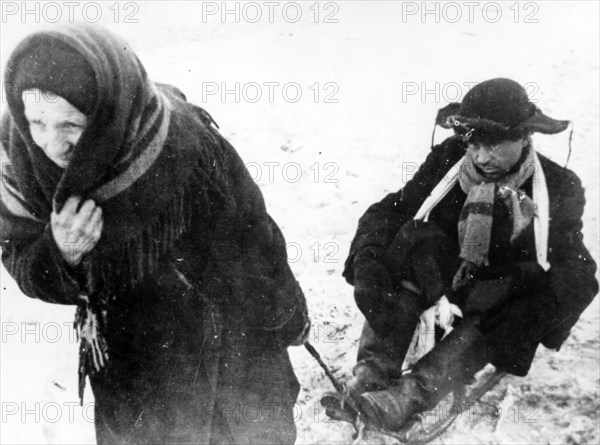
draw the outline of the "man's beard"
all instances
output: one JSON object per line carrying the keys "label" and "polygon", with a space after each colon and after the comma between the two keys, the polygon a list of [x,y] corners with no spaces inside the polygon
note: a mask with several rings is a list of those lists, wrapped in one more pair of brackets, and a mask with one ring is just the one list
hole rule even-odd
{"label": "man's beard", "polygon": [[475,170],[482,176],[489,180],[496,181],[500,179],[505,176],[508,172],[503,170],[496,166],[492,166],[483,168],[474,163],[473,163]]}

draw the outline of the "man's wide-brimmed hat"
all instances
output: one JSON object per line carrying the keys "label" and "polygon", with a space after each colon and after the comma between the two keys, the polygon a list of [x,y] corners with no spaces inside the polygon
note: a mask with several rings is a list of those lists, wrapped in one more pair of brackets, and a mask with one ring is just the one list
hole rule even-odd
{"label": "man's wide-brimmed hat", "polygon": [[465,96],[461,103],[451,103],[438,111],[436,123],[444,128],[458,130],[459,134],[471,130],[501,134],[524,134],[530,131],[548,134],[554,134],[564,131],[571,121],[554,119],[546,115],[534,104],[529,100],[526,90],[518,83],[512,80],[504,78],[497,78],[482,82],[471,89]]}

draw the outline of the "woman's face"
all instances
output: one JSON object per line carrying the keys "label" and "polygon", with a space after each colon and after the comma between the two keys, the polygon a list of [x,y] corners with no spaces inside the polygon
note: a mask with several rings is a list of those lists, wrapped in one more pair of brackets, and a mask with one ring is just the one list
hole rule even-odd
{"label": "woman's face", "polygon": [[22,97],[25,115],[28,122],[31,135],[34,141],[44,152],[48,158],[61,168],[66,168],[71,160],[75,147],[88,124],[88,118],[81,112],[62,97],[36,89],[30,89],[23,92]]}

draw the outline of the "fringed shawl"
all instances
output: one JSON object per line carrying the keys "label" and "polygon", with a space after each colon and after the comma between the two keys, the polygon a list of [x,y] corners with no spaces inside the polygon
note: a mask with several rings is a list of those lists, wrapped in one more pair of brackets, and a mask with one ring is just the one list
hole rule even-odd
{"label": "fringed shawl", "polygon": [[[218,138],[212,131],[191,132],[181,131],[184,126],[199,126],[187,116],[199,114],[174,87],[155,84],[149,80],[143,67],[127,43],[100,27],[78,25],[30,35],[16,48],[7,65],[6,80],[9,111],[2,119],[2,183],[0,210],[0,241],[17,243],[39,237],[49,223],[53,208],[58,212],[71,195],[93,200],[103,209],[104,227],[100,241],[79,267],[84,295],[89,303],[87,308],[81,306],[78,314],[81,328],[89,327],[90,315],[98,318],[98,330],[101,337],[108,300],[126,292],[156,270],[160,258],[189,227],[192,205],[204,205],[207,217],[217,205],[219,192],[200,166],[213,165]],[[22,57],[41,42],[68,46],[86,58],[93,69],[98,86],[98,101],[67,168],[63,170],[53,164],[33,141],[24,115],[20,89],[12,77]],[[89,347],[83,342],[82,347],[82,366],[89,358]],[[106,347],[100,338],[100,349],[105,352]]]}
{"label": "fringed shawl", "polygon": [[[72,26],[31,35],[16,48],[7,64],[6,79],[9,114],[3,119],[2,142],[9,163],[3,170],[4,184],[1,237],[14,239],[24,227],[34,230],[31,224],[13,224],[13,216],[19,216],[36,222],[40,231],[48,222],[53,208],[59,212],[67,198],[74,195],[93,199],[102,207],[105,217],[103,234],[96,251],[114,252],[125,247],[140,254],[152,251],[140,245],[161,218],[164,224],[159,240],[174,239],[184,220],[180,203],[194,163],[192,157],[200,157],[200,151],[165,143],[168,133],[172,108],[182,101],[173,88],[158,87],[149,80],[143,67],[127,43],[100,27]],[[41,41],[67,45],[85,57],[95,71],[99,94],[95,110],[77,146],[69,166],[63,171],[52,163],[32,140],[24,114],[20,88],[11,77],[22,57]],[[152,258],[136,258],[137,266],[130,269],[142,272],[149,268]]]}
{"label": "fringed shawl", "polygon": [[[33,142],[24,118],[18,88],[8,90],[9,110],[2,122],[3,172],[0,209],[1,226],[0,240],[8,245],[27,244],[41,237],[49,222],[53,206],[59,209],[70,195],[96,199],[103,210],[104,228],[99,244],[84,257],[85,289],[91,304],[78,306],[84,330],[88,309],[98,315],[102,334],[104,318],[114,299],[127,299],[127,291],[165,264],[194,288],[210,313],[212,331],[204,333],[207,343],[199,357],[207,368],[206,392],[201,395],[210,404],[220,400],[267,406],[291,407],[297,395],[297,383],[285,351],[270,346],[269,338],[300,335],[286,332],[293,318],[307,318],[305,298],[287,263],[285,240],[276,224],[267,213],[262,195],[235,151],[210,125],[212,119],[203,110],[188,103],[177,89],[150,82],[137,58],[124,42],[101,28],[74,27],[65,30],[32,35],[17,48],[9,61],[7,81],[20,56],[39,40],[57,40],[84,54],[96,73],[100,94],[96,111],[76,148],[76,154],[64,172],[54,166]],[[182,262],[171,261],[170,256],[177,248],[176,240],[185,232],[202,241],[205,251],[190,248]],[[251,441],[265,433],[265,422],[232,424],[235,435]],[[82,345],[80,360],[80,395],[86,374],[93,371],[89,350]],[[270,428],[281,428],[291,434],[294,424],[276,418]],[[260,356],[252,353],[265,347]]]}

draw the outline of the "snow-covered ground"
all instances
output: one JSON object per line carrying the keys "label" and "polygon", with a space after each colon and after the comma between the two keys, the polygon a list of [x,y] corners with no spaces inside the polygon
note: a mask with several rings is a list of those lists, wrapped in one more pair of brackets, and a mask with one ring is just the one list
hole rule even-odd
{"label": "snow-covered ground", "polygon": [[[362,319],[353,301],[352,290],[340,275],[358,219],[370,204],[404,185],[428,153],[435,112],[449,101],[459,101],[473,84],[494,77],[510,77],[526,85],[531,98],[550,116],[574,121],[573,153],[569,166],[584,180],[588,202],[584,216],[586,245],[599,260],[599,133],[599,8],[597,2],[479,2],[478,7],[465,3],[349,2],[293,3],[150,2],[101,3],[101,22],[128,39],[154,80],[175,84],[194,102],[208,109],[240,154],[263,191],[270,212],[287,237],[291,265],[308,298],[313,325],[312,342],[339,378],[347,378],[354,361]],[[83,408],[79,407],[76,388],[77,345],[70,329],[74,308],[49,305],[23,296],[5,270],[1,269],[1,443],[94,443],[92,395],[88,390]],[[489,397],[503,409],[499,421],[465,415],[443,438],[443,443],[599,443],[599,310],[596,298],[558,354],[541,348],[527,378],[506,378]],[[291,348],[291,355],[302,387],[296,414],[299,444],[350,443],[351,426],[329,422],[317,407],[319,393],[332,388],[304,348]],[[38,21],[53,20],[57,12],[47,7],[21,17],[22,2],[3,2],[2,68],[12,48]],[[568,132],[552,137],[534,136],[536,149],[562,164],[567,158]],[[81,3],[73,11],[74,18],[96,18],[98,10]],[[69,18],[67,5],[57,2],[65,21]],[[438,128],[437,141],[448,135]]]}

